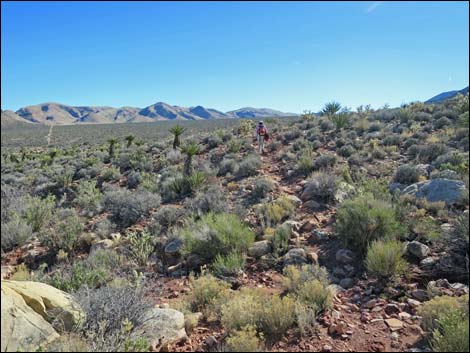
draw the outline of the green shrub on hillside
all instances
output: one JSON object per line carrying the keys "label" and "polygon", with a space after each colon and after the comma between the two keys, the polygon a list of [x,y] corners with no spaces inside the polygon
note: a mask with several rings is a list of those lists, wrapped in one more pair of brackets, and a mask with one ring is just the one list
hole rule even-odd
{"label": "green shrub on hillside", "polygon": [[402,227],[397,219],[393,205],[386,201],[375,199],[365,194],[343,202],[338,209],[336,221],[336,232],[345,245],[365,256],[368,246],[372,241],[380,239],[392,239],[396,236],[402,233]]}

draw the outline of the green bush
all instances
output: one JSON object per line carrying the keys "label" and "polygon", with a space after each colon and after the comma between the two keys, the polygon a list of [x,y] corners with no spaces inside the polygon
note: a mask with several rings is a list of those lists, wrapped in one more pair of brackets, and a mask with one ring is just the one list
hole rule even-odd
{"label": "green bush", "polygon": [[102,197],[100,190],[98,189],[95,181],[87,181],[85,180],[80,183],[77,188],[77,195],[74,200],[74,204],[84,211],[94,213],[98,211]]}
{"label": "green bush", "polygon": [[404,247],[402,243],[398,241],[383,241],[380,240],[370,243],[365,261],[365,265],[369,274],[376,277],[384,279],[391,278],[402,275],[406,268],[406,262],[403,258],[404,251]]}
{"label": "green bush", "polygon": [[274,256],[279,257],[286,253],[288,249],[290,236],[291,234],[291,230],[289,226],[285,225],[286,226],[280,226],[276,228],[273,235],[269,237],[272,247]]}
{"label": "green bush", "polygon": [[261,289],[252,289],[244,288],[233,295],[226,303],[222,305],[222,316],[221,320],[224,327],[229,333],[242,329],[247,326],[253,326],[269,338],[279,338],[295,323],[295,302],[292,298],[288,296],[281,298],[277,295],[270,295]]}
{"label": "green bush", "polygon": [[426,302],[418,309],[418,313],[422,318],[421,324],[424,330],[428,332],[432,332],[437,329],[439,329],[439,325],[438,320],[442,317],[447,313],[454,311],[466,313],[468,318],[468,303],[469,297],[466,295],[461,297],[439,296],[432,299]]}
{"label": "green bush", "polygon": [[213,317],[219,317],[222,303],[224,302],[228,295],[228,291],[230,287],[228,283],[218,280],[210,274],[205,274],[196,279],[194,276],[190,276],[191,291],[189,295],[184,299],[192,312],[202,312],[206,318]]}
{"label": "green bush", "polygon": [[222,255],[218,254],[215,258],[215,260],[212,266],[212,272],[217,276],[236,276],[242,271],[245,266],[245,258],[243,254],[233,252],[227,255]]}
{"label": "green bush", "polygon": [[12,249],[17,246],[23,246],[32,236],[32,227],[22,219],[16,217],[6,223],[1,222],[1,247],[2,251],[8,251]]}
{"label": "green bush", "polygon": [[242,329],[235,331],[228,337],[224,346],[223,349],[224,352],[262,352],[262,341],[258,338],[256,330],[253,326],[247,326]]}
{"label": "green bush", "polygon": [[154,250],[153,238],[148,231],[143,231],[139,233],[133,231],[127,235],[127,249],[131,258],[136,261],[137,264],[142,267],[146,265],[149,257]]}
{"label": "green bush", "polygon": [[318,280],[311,280],[306,282],[305,282],[299,286],[295,293],[296,297],[299,302],[309,306],[315,309],[318,313],[331,308],[333,303],[333,297],[334,293],[332,291],[327,285],[323,283]]}
{"label": "green bush", "polygon": [[419,181],[419,176],[420,178],[421,173],[419,169],[412,165],[410,165],[404,164],[399,167],[396,172],[394,178],[394,182],[395,182],[407,185],[415,183]]}
{"label": "green bush", "polygon": [[55,207],[55,200],[54,196],[50,195],[44,199],[37,197],[31,197],[29,196],[26,200],[26,207],[24,216],[27,222],[32,228],[33,232],[39,232],[43,227],[49,223],[52,218]]}
{"label": "green bush", "polygon": [[375,199],[367,195],[363,195],[343,202],[340,206],[337,212],[336,223],[336,231],[339,237],[343,242],[347,246],[365,256],[365,254],[370,243],[375,240],[382,239],[390,239],[402,233],[402,227],[398,221],[393,206],[387,201]]}
{"label": "green bush", "polygon": [[300,267],[292,265],[285,267],[283,271],[283,286],[287,291],[291,292],[296,292],[302,284],[309,281],[316,280],[320,281],[323,285],[329,285],[328,272],[325,268],[318,265],[309,265],[305,264]]}
{"label": "green bush", "polygon": [[241,253],[245,253],[254,240],[256,235],[234,214],[222,213],[218,214],[208,213],[199,220],[190,224],[180,232],[180,236],[184,241],[184,253],[189,254],[196,254],[200,256],[208,262],[213,261],[217,255],[227,255],[233,252]]}
{"label": "green bush", "polygon": [[54,250],[63,250],[67,252],[71,251],[84,228],[83,224],[75,209],[59,209],[56,213],[49,229],[41,231],[38,235],[39,240],[45,245]]}
{"label": "green bush", "polygon": [[251,154],[247,156],[240,162],[239,167],[236,173],[236,176],[240,178],[256,175],[258,173],[258,169],[260,169],[262,165],[262,164],[261,160],[259,156],[254,154]]}
{"label": "green bush", "polygon": [[278,224],[283,221],[287,218],[292,215],[295,209],[295,205],[291,199],[284,195],[282,195],[274,201],[257,205],[256,212],[259,216],[263,225],[266,226],[270,226]]}
{"label": "green bush", "polygon": [[469,352],[469,320],[468,313],[465,314],[457,310],[451,310],[438,319],[438,328],[434,330],[430,343],[431,347],[434,352]]}

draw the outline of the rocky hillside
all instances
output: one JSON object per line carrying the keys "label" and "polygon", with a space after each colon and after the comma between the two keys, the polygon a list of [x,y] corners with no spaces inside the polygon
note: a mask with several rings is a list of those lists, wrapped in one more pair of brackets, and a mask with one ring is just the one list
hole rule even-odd
{"label": "rocky hillside", "polygon": [[9,127],[21,125],[24,126],[31,125],[30,121],[26,120],[19,116],[14,112],[9,110],[2,110],[1,113],[1,127]]}
{"label": "rocky hillside", "polygon": [[142,109],[131,107],[116,108],[106,107],[81,106],[77,107],[54,103],[47,103],[21,108],[15,113],[25,121],[44,124],[64,125],[79,124],[97,124],[147,122],[171,120],[204,120],[230,118],[262,118],[273,117],[294,116],[297,114],[289,113],[285,113],[270,109],[245,108],[225,113],[217,110],[200,106],[186,108],[184,107],[174,106],[161,102],[159,102]]}
{"label": "rocky hillside", "polygon": [[[258,119],[233,119],[234,125],[195,130],[172,126],[170,135],[97,135],[94,142],[77,145],[74,140],[83,129],[67,129],[68,144],[54,145],[56,128],[48,128],[51,138],[48,146],[3,146],[1,152],[1,232],[2,308],[2,351],[174,351],[178,352],[251,351],[289,352],[310,351],[365,351],[438,352],[469,351],[468,268],[469,244],[469,96],[457,96],[440,104],[414,103],[393,109],[343,111],[338,103],[326,104],[322,117],[307,113],[298,118],[268,119],[271,138],[261,152],[252,133]],[[157,114],[160,107],[148,111]]]}

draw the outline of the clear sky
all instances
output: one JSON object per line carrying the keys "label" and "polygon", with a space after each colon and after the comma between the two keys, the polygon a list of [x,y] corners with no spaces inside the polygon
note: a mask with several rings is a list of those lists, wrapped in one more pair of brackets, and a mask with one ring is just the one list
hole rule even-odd
{"label": "clear sky", "polygon": [[393,106],[416,100],[424,100],[444,91],[461,89],[468,85],[469,71],[469,2],[217,2],[1,2],[1,108],[16,110],[23,106],[49,102],[58,102],[71,105],[95,105],[144,107],[159,101],[182,106],[201,105],[225,111],[247,106],[272,108],[292,112],[300,112],[306,109],[317,111],[329,100],[337,100],[351,108],[370,103],[374,108],[388,103]]}

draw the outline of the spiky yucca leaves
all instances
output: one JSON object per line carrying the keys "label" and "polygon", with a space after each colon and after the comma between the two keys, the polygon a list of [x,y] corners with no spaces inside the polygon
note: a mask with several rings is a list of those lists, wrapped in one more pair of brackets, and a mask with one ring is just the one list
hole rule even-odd
{"label": "spiky yucca leaves", "polygon": [[331,119],[331,117],[338,113],[341,109],[341,105],[339,102],[333,101],[325,104],[325,105],[321,112],[324,115]]}
{"label": "spiky yucca leaves", "polygon": [[115,154],[115,147],[118,141],[117,138],[114,137],[107,140],[108,144],[109,142],[109,147],[108,151],[109,155],[110,158],[114,158]]}
{"label": "spiky yucca leaves", "polygon": [[168,130],[168,131],[174,135],[173,148],[174,149],[175,149],[180,146],[180,136],[185,132],[185,128],[179,125],[177,125]]}
{"label": "spiky yucca leaves", "polygon": [[192,157],[199,153],[200,147],[199,149],[199,145],[194,142],[189,142],[182,148],[182,152],[187,155],[184,167],[184,175],[187,176],[191,175],[192,169]]}
{"label": "spiky yucca leaves", "polygon": [[125,137],[125,139],[127,142],[127,148],[129,148],[135,140],[135,136],[131,135],[129,135]]}

